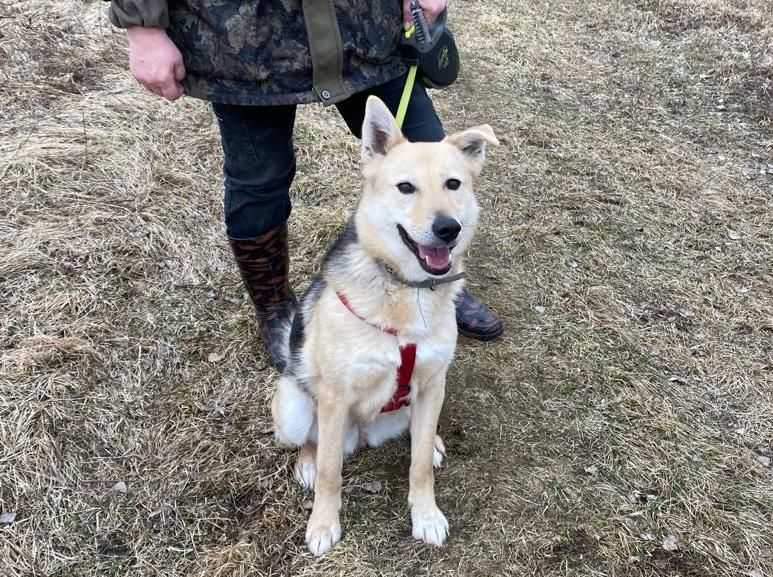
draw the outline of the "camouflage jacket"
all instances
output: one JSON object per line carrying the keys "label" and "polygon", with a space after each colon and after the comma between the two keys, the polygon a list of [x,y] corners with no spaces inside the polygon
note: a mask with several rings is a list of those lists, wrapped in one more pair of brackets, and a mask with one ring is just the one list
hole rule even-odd
{"label": "camouflage jacket", "polygon": [[112,0],[109,15],[113,24],[123,28],[131,26],[163,27],[182,53],[186,70],[183,86],[188,95],[219,103],[249,105],[276,105],[314,102],[336,103],[353,94],[391,80],[404,72],[399,49],[402,24],[401,0]]}

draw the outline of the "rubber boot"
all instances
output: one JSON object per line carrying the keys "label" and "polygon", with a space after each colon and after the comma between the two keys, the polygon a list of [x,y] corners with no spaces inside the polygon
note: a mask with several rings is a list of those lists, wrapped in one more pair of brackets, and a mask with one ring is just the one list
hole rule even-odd
{"label": "rubber boot", "polygon": [[477,299],[465,289],[455,302],[457,327],[460,334],[466,337],[484,341],[492,340],[503,333],[503,324],[501,318],[486,305]]}
{"label": "rubber boot", "polygon": [[285,222],[280,226],[254,238],[246,239],[229,238],[229,242],[246,288],[255,308],[259,334],[264,343],[267,355],[270,361],[278,370],[283,371],[286,364],[286,328],[297,301],[288,281],[289,260],[288,247],[287,226]]}

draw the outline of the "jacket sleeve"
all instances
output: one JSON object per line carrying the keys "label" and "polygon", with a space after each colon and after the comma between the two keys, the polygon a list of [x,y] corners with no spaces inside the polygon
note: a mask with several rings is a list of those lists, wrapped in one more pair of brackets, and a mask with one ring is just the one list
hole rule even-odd
{"label": "jacket sleeve", "polygon": [[168,28],[169,24],[168,5],[166,0],[110,0],[109,18],[112,24],[120,28],[126,28],[132,26]]}

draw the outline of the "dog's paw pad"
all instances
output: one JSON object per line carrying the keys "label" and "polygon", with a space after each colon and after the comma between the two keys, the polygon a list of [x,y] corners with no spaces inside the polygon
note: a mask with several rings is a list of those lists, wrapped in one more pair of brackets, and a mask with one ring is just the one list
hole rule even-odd
{"label": "dog's paw pad", "polygon": [[340,525],[318,525],[314,527],[308,527],[306,534],[306,543],[309,550],[314,556],[321,556],[330,550],[341,538],[341,532]]}
{"label": "dog's paw pad", "polygon": [[433,511],[423,514],[416,511],[412,511],[412,534],[415,539],[421,540],[430,545],[438,547],[443,545],[448,535],[449,526],[445,516],[436,506]]}
{"label": "dog's paw pad", "polygon": [[307,461],[300,460],[295,464],[294,471],[294,476],[297,482],[306,490],[313,490],[314,488],[317,472],[316,464],[313,460]]}

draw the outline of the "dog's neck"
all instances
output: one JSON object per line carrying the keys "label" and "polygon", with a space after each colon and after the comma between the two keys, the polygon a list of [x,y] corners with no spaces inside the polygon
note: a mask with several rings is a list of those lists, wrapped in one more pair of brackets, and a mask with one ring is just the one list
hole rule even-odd
{"label": "dog's neck", "polygon": [[392,278],[396,282],[410,288],[425,289],[435,290],[440,285],[463,279],[465,275],[464,271],[455,273],[448,273],[444,276],[440,277],[431,276],[423,280],[417,281],[413,281],[403,278],[395,269],[384,263],[382,263],[383,268]]}
{"label": "dog's neck", "polygon": [[463,272],[461,262],[457,261],[453,269],[442,277],[429,277],[421,281],[409,281],[393,268],[371,255],[353,236],[347,240],[345,231],[341,238],[328,255],[323,266],[323,274],[328,284],[336,291],[344,295],[359,316],[374,324],[392,327],[402,332],[411,332],[426,327],[426,319],[438,314],[452,314],[454,298],[462,288]]}

